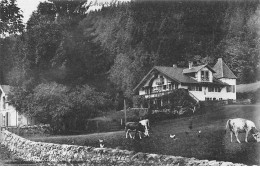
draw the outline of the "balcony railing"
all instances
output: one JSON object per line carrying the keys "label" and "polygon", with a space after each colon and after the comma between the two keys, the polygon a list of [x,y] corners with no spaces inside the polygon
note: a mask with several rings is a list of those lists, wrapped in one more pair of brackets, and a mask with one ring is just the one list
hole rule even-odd
{"label": "balcony railing", "polygon": [[205,82],[209,82],[209,77],[203,77],[202,76],[201,81]]}
{"label": "balcony railing", "polygon": [[167,91],[154,92],[149,94],[145,94],[145,98],[151,98],[158,97],[174,92],[171,90]]}

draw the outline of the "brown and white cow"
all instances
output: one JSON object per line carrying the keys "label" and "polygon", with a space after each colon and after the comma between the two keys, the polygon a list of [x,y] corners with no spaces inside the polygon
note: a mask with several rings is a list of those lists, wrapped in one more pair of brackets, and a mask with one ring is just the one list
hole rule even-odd
{"label": "brown and white cow", "polygon": [[127,122],[125,127],[126,137],[127,139],[129,134],[130,138],[134,138],[136,137],[132,137],[130,133],[128,132],[135,132],[135,136],[138,132],[139,135],[139,138],[142,139],[141,134],[142,133],[144,133],[145,137],[146,135],[147,137],[148,133],[145,128],[141,123],[137,122]]}
{"label": "brown and white cow", "polygon": [[138,122],[145,127],[145,135],[148,136],[149,136],[149,127],[150,129],[149,119],[144,119]]}
{"label": "brown and white cow", "polygon": [[245,142],[248,142],[247,138],[249,133],[250,132],[251,132],[254,138],[257,142],[260,142],[260,134],[255,125],[254,122],[251,121],[246,119],[238,118],[234,118],[236,119],[229,119],[226,124],[226,131],[229,127],[231,139],[231,143],[232,141],[232,133],[234,134],[239,144],[240,143],[241,143],[238,138],[238,133],[242,133],[245,132],[246,134],[245,138]]}

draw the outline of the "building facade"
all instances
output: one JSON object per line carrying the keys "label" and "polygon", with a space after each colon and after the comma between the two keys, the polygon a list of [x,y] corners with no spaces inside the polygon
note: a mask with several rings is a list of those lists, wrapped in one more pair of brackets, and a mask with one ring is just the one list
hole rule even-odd
{"label": "building facade", "polygon": [[148,73],[135,88],[134,91],[148,99],[158,98],[169,93],[175,89],[183,88],[188,90],[190,95],[197,101],[216,100],[236,100],[236,77],[233,73],[223,61],[220,57],[217,62],[213,68],[206,64],[198,66],[193,66],[192,62],[189,63],[189,67],[185,68],[177,67],[177,65],[173,65],[172,67],[156,66],[151,69]]}
{"label": "building facade", "polygon": [[35,120],[34,119],[21,114],[16,110],[14,106],[10,105],[8,100],[8,96],[11,87],[7,85],[0,85],[0,127],[16,127],[26,125],[31,125],[35,124]]}

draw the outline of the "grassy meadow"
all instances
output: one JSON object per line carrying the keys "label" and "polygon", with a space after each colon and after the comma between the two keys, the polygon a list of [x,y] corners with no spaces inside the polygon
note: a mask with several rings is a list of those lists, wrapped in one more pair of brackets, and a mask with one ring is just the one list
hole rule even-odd
{"label": "grassy meadow", "polygon": [[[229,132],[225,133],[225,128],[227,120],[231,118],[245,118],[254,121],[259,130],[260,128],[260,105],[229,105],[221,107],[213,107],[207,110],[206,114],[191,116],[193,117],[186,117],[175,119],[166,120],[151,124],[151,133],[149,138],[145,138],[141,140],[126,139],[124,131],[91,134],[85,135],[61,136],[57,136],[41,138],[31,138],[31,140],[37,141],[67,144],[88,145],[98,147],[98,139],[104,139],[106,147],[118,148],[151,153],[164,154],[177,156],[192,157],[199,159],[201,159],[228,161],[250,165],[260,165],[260,143],[256,143],[251,135],[249,135],[248,142],[246,144],[244,140],[245,136],[244,132],[238,135],[242,144],[238,144],[233,137],[233,143],[230,142],[230,136]],[[169,137],[170,134],[175,134],[177,139],[175,140]],[[198,135],[198,131],[202,131],[200,135]]]}

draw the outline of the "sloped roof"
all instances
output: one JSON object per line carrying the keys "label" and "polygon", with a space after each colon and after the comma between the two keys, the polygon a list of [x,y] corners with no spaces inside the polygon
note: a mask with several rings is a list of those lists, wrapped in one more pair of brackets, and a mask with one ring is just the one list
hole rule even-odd
{"label": "sloped roof", "polygon": [[237,78],[234,74],[229,68],[223,61],[222,58],[219,58],[217,62],[214,66],[213,68],[216,72],[213,76],[219,79],[220,78],[228,78],[235,79]]}
{"label": "sloped roof", "polygon": [[7,85],[1,85],[1,87],[4,93],[7,95],[10,93],[11,86]]}
{"label": "sloped roof", "polygon": [[187,68],[183,70],[183,73],[190,73],[197,72],[203,68],[206,67],[212,71],[214,74],[215,72],[215,70],[214,70],[209,66],[206,64],[204,65],[202,65],[190,68],[191,69]]}
{"label": "sloped roof", "polygon": [[155,66],[154,68],[171,79],[177,82],[182,83],[198,83],[197,81],[193,79],[188,76],[184,75],[183,72],[184,68],[174,67],[169,67],[159,66]]}
{"label": "sloped roof", "polygon": [[[192,78],[187,75],[186,75],[182,72],[187,68],[174,67],[156,66],[154,66],[141,81],[134,89],[134,91],[140,87],[143,84],[152,76],[152,72],[156,70],[163,74],[164,75],[172,80],[178,82],[176,83],[193,84],[209,84],[209,85],[213,84],[224,85],[229,85],[225,83],[224,83],[219,80],[215,78],[214,77],[213,82],[199,82],[196,80]],[[207,65],[203,65],[204,68]]]}

